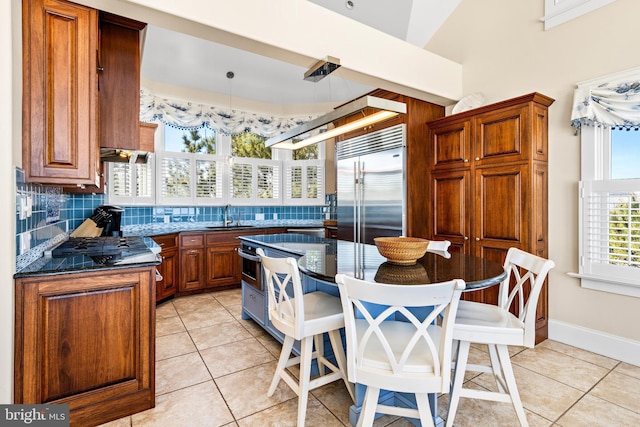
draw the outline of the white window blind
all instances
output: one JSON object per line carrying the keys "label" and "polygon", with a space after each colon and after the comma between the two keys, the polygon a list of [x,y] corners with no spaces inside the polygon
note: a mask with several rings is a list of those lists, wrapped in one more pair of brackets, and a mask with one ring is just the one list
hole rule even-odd
{"label": "white window blind", "polygon": [[196,179],[195,198],[200,203],[215,203],[222,202],[224,197],[223,190],[223,167],[219,160],[214,158],[206,159],[197,158],[195,162],[196,174],[195,172]]}
{"label": "white window blind", "polygon": [[235,157],[231,169],[229,185],[230,203],[250,205],[252,204],[265,205],[280,204],[281,199],[280,194],[280,167],[281,162],[274,160],[263,159],[241,158]]}
{"label": "white window blind", "polygon": [[312,204],[324,203],[325,194],[324,183],[324,160],[306,160],[304,161],[289,161],[285,163],[286,176],[285,177],[285,202],[313,205]]}
{"label": "white window blind", "polygon": [[131,185],[132,180],[131,173],[131,168],[129,163],[110,163],[109,171],[110,181],[110,197],[116,197],[129,198],[132,196]]}
{"label": "white window blind", "polygon": [[158,193],[160,204],[190,204],[192,200],[191,194],[192,166],[192,154],[188,153],[164,152],[160,155],[158,171],[159,195]]}
{"label": "white window blind", "polygon": [[582,212],[581,219],[582,234],[581,253],[581,267],[582,273],[598,276],[618,277],[636,282],[640,285],[640,201],[640,180],[602,180],[600,181],[585,181],[581,183]]}
{"label": "white window blind", "polygon": [[257,195],[258,199],[279,200],[279,167],[272,165],[257,165]]}
{"label": "white window blind", "polygon": [[138,202],[153,202],[154,196],[153,166],[154,162],[153,155],[150,155],[148,162],[143,164],[135,164],[133,181],[136,189],[134,196]]}
{"label": "white window blind", "polygon": [[131,205],[146,205],[153,204],[155,200],[155,196],[153,176],[154,164],[153,154],[150,157],[147,163],[141,163],[107,162],[107,196],[110,204]]}

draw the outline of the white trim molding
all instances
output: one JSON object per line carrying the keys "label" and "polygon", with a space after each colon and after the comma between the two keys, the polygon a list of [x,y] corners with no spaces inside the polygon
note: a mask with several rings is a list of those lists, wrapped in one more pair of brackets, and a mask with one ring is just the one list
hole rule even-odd
{"label": "white trim molding", "polygon": [[611,3],[616,0],[545,0],[545,16],[540,19],[544,22],[544,27],[545,31],[578,17]]}
{"label": "white trim molding", "polygon": [[640,367],[640,342],[571,324],[550,319],[548,323],[549,339],[579,348]]}

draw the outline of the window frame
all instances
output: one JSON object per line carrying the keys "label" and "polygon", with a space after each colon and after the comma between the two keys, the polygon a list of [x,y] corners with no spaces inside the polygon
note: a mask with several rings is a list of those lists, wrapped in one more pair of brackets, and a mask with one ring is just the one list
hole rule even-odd
{"label": "window frame", "polygon": [[592,262],[589,254],[593,247],[604,247],[603,242],[591,237],[589,223],[594,221],[590,218],[589,200],[593,197],[602,197],[602,193],[610,192],[631,191],[640,192],[640,179],[609,179],[611,175],[611,128],[605,126],[589,125],[582,125],[581,130],[581,180],[579,184],[579,273],[569,273],[570,276],[580,278],[582,287],[607,292],[631,296],[640,297],[640,279],[636,279],[640,274],[640,268],[617,266],[607,264]]}

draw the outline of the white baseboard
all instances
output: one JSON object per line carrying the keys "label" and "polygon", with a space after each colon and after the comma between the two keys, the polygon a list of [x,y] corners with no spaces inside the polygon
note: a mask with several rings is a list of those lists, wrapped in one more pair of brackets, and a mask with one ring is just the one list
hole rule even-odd
{"label": "white baseboard", "polygon": [[624,362],[640,367],[640,342],[613,335],[571,324],[559,321],[549,320],[548,325],[548,335],[550,339]]}

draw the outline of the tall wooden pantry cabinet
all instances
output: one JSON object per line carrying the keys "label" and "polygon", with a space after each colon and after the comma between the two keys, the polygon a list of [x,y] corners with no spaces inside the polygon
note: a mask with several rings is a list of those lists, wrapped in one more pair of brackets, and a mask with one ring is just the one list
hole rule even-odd
{"label": "tall wooden pantry cabinet", "polygon": [[[430,151],[428,155],[429,172],[429,237],[435,240],[451,240],[453,250],[490,259],[502,264],[509,247],[516,247],[543,257],[548,257],[548,210],[547,201],[548,169],[548,108],[555,100],[538,93],[531,94],[427,122]],[[537,325],[537,341],[547,338],[547,286],[545,286],[539,299]],[[465,299],[497,304],[498,286],[465,294]]]}

